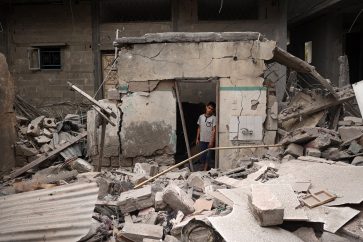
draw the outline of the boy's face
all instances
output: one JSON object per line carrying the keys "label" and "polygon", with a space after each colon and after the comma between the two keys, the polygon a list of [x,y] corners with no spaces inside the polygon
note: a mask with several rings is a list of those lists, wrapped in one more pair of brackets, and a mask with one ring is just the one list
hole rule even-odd
{"label": "boy's face", "polygon": [[206,114],[209,115],[213,115],[214,114],[214,110],[213,106],[209,105],[207,106],[206,107]]}

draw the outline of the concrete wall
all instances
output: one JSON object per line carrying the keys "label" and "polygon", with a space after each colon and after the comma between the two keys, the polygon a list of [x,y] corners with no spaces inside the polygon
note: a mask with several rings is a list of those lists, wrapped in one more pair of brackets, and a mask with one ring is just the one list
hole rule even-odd
{"label": "concrete wall", "polygon": [[[9,54],[8,58],[10,71],[13,75],[18,93],[33,104],[39,106],[46,104],[68,101],[79,102],[82,98],[67,88],[67,80],[78,86],[90,94],[94,93],[94,87],[92,45],[91,12],[90,3],[82,1],[76,5],[72,0],[72,7],[68,3],[64,5],[14,5],[11,10],[10,16],[9,27],[11,35],[9,43]],[[45,70],[33,71],[29,70],[28,48],[35,45],[48,44],[54,43],[66,43],[61,52],[62,70]]]}
{"label": "concrete wall", "polygon": [[[261,137],[257,140],[249,141],[253,143],[263,143],[263,137],[262,127],[266,117],[266,90],[263,86],[263,80],[262,76],[266,67],[264,61],[272,58],[272,51],[276,44],[274,41],[261,42],[257,41],[244,41],[240,42],[215,42],[193,43],[176,43],[142,44],[134,45],[130,48],[124,48],[120,50],[118,68],[119,83],[122,85],[136,83],[147,83],[151,81],[156,81],[160,84],[176,78],[204,78],[217,77],[220,83],[219,124],[219,146],[226,146],[236,145],[247,142],[230,140],[230,120],[234,117],[256,117],[261,121],[250,124],[255,128],[261,130]],[[176,118],[175,111],[175,98],[165,98],[155,91],[151,91],[150,95],[158,96],[159,102],[151,102],[151,98],[147,96],[143,97],[150,106],[154,112],[143,112],[137,113],[137,119],[132,119],[147,128],[150,118],[154,116],[164,122],[175,122]],[[222,151],[219,153],[220,167],[224,169],[232,167],[236,159],[244,155],[249,155],[251,151],[237,154],[233,151]],[[141,135],[138,143],[133,141],[134,149],[142,144],[142,150],[148,150],[147,146],[154,146],[152,142],[142,143]],[[125,96],[126,100],[137,102],[137,91],[131,96]],[[133,116],[134,109],[130,110],[123,108],[123,116]],[[132,123],[123,122],[122,128],[126,131],[132,127]],[[159,133],[159,137],[163,137],[162,132],[166,136],[171,133],[168,129]],[[155,128],[151,127],[144,131],[138,132],[152,133]],[[170,94],[163,94],[172,96],[171,90],[164,90]],[[140,111],[144,105],[138,105]],[[253,107],[252,103],[258,103]]]}
{"label": "concrete wall", "polygon": [[338,57],[343,55],[343,49],[342,20],[340,16],[330,15],[326,15],[319,17],[291,28],[290,33],[290,42],[289,51],[296,56],[304,60],[304,43],[312,40],[312,63],[323,76],[331,80],[334,85],[338,86],[339,74],[339,66]]}

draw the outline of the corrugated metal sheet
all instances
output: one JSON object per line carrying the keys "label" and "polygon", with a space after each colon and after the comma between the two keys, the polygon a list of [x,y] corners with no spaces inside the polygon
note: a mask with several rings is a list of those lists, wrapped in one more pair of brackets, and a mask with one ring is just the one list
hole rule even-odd
{"label": "corrugated metal sheet", "polygon": [[98,193],[98,187],[96,183],[75,183],[53,188],[0,197],[0,241],[74,241],[78,240],[88,233],[92,220],[92,216]]}

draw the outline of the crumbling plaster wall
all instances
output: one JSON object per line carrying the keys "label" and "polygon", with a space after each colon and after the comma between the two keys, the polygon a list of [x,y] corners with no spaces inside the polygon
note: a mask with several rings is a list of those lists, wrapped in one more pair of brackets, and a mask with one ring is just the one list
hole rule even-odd
{"label": "crumbling plaster wall", "polygon": [[15,113],[13,109],[14,93],[14,83],[12,78],[9,72],[6,60],[4,55],[0,52],[0,117],[0,168],[0,172],[8,171],[15,166],[15,153],[13,147],[15,143],[16,137],[16,128],[15,130],[16,122]]}
{"label": "crumbling plaster wall", "polygon": [[[229,146],[242,143],[229,140],[229,124],[231,116],[256,116],[261,117],[261,130],[266,116],[266,90],[263,86],[263,74],[266,67],[264,61],[272,58],[272,50],[277,44],[273,41],[242,41],[240,42],[217,42],[138,44],[122,49],[119,54],[118,71],[119,85],[124,86],[135,86],[131,83],[147,83],[155,81],[163,82],[173,80],[177,78],[198,78],[202,79],[216,77],[220,80],[219,141],[219,146]],[[156,103],[150,103],[151,98],[146,95],[144,99],[149,100],[149,104],[153,105],[154,114],[149,112],[138,112],[133,122],[123,122],[121,133],[125,133],[129,128],[138,127],[147,123],[151,116],[158,116],[157,119],[175,122],[176,118],[175,109],[175,98],[164,99],[159,92],[150,92],[150,96],[159,96]],[[233,160],[237,158],[235,152],[220,151],[219,155],[220,167],[226,169],[233,166]],[[140,99],[140,95],[136,93],[127,97],[128,101],[137,102],[136,98]],[[123,109],[123,117],[134,115],[132,110]],[[154,144],[147,142],[138,148],[141,151]],[[254,100],[258,103],[256,107],[250,107]],[[169,96],[172,97],[172,90],[166,90]],[[251,153],[247,150],[245,153],[241,152],[237,156]],[[121,138],[122,146],[128,141]],[[152,132],[153,128],[144,131]],[[263,143],[261,138],[257,143]],[[129,88],[131,92],[136,91]],[[141,111],[143,106],[139,105]],[[170,131],[162,131],[168,133]]]}
{"label": "crumbling plaster wall", "polygon": [[[46,104],[70,101],[78,103],[81,102],[81,96],[76,93],[69,90],[67,84],[67,80],[78,86],[90,94],[94,92],[94,84],[92,46],[91,9],[90,2],[82,1],[76,4],[72,1],[72,6],[67,3],[63,5],[41,4],[15,5],[10,9],[8,26],[10,35],[8,44],[9,52],[8,60],[10,72],[12,73],[16,84],[17,93],[33,104],[39,106]],[[65,43],[66,45],[61,48],[61,56],[62,70],[45,70],[33,71],[29,70],[28,49],[35,45],[46,45],[56,43]]]}

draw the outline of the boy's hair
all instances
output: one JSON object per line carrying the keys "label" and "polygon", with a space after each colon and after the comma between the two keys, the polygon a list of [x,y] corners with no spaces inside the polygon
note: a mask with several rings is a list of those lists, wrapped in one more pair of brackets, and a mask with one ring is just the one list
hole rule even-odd
{"label": "boy's hair", "polygon": [[213,101],[209,102],[206,106],[212,106],[214,110],[216,109],[216,105],[215,102],[211,102]]}

